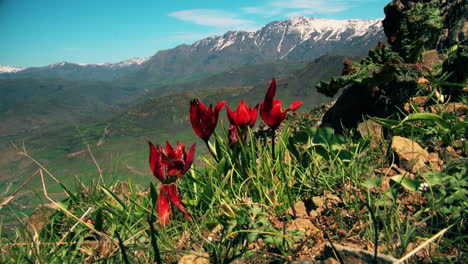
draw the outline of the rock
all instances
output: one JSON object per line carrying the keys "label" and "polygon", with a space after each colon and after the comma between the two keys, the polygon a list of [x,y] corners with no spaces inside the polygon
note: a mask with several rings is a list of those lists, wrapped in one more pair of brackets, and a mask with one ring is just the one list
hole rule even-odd
{"label": "rock", "polygon": [[290,231],[298,230],[303,232],[304,234],[309,235],[313,233],[317,233],[321,232],[318,228],[313,225],[309,219],[300,218],[296,218],[289,223],[287,227],[287,230]]}
{"label": "rock", "polygon": [[[341,245],[337,244],[333,244],[336,250],[342,259],[344,263],[363,264],[372,263],[383,264],[387,264],[396,263],[397,259],[387,255],[381,254],[377,254],[377,261],[373,263],[374,256],[373,252],[354,247]],[[325,257],[335,257],[333,250],[330,244],[326,244],[324,253]]]}
{"label": "rock", "polygon": [[44,227],[46,225],[50,222],[50,217],[55,213],[58,208],[55,204],[51,203],[47,204],[41,205],[40,206],[36,208],[34,212],[30,215],[27,221],[27,229],[31,234],[34,237],[41,232],[41,231]]}
{"label": "rock", "polygon": [[383,130],[381,125],[371,120],[367,120],[367,121],[360,123],[357,128],[360,133],[363,137],[372,136],[371,145],[373,148],[377,148],[379,145],[379,143],[383,141]]}
{"label": "rock", "polygon": [[465,104],[460,102],[450,102],[452,103],[445,104],[441,104],[433,105],[429,107],[431,112],[435,114],[439,114],[441,112],[455,113],[457,114],[464,115],[468,114],[468,105]]}
{"label": "rock", "polygon": [[455,150],[452,146],[449,146],[444,149],[443,149],[442,153],[439,153],[440,155],[446,163],[459,161],[460,160],[462,159]]}
{"label": "rock", "polygon": [[[296,215],[294,216],[299,217],[304,217],[308,215],[306,209],[305,205],[303,201],[297,201],[294,206],[295,211]],[[290,215],[294,215],[293,211],[290,207],[288,210],[288,214]]]}
{"label": "rock", "polygon": [[392,139],[391,150],[397,155],[399,163],[399,167],[411,172],[415,173],[426,167],[426,165],[429,161],[429,153],[425,150],[417,143],[409,139],[402,137],[398,136],[394,136]]}
{"label": "rock", "polygon": [[339,261],[334,258],[330,257],[331,258],[328,258],[322,263],[327,264],[339,264]]}
{"label": "rock", "polygon": [[183,256],[178,262],[178,264],[209,264],[210,262],[208,253],[201,253],[196,255],[192,254],[188,254]]}
{"label": "rock", "polygon": [[433,152],[429,153],[429,154],[428,158],[432,165],[435,170],[440,171],[441,169],[441,167],[444,163],[440,158],[438,153]]}
{"label": "rock", "polygon": [[419,106],[423,106],[427,103],[428,99],[428,97],[426,96],[418,96],[416,97],[411,97],[410,100],[412,102],[416,105]]}
{"label": "rock", "polygon": [[425,67],[429,68],[431,70],[437,66],[438,65],[442,65],[443,61],[444,60],[441,60],[437,51],[438,50],[432,49],[434,50],[429,50],[422,53],[422,61]]}

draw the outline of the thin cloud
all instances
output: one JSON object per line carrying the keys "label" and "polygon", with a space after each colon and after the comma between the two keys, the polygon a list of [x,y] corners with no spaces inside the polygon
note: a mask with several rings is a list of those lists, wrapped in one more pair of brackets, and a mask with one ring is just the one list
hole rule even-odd
{"label": "thin cloud", "polygon": [[349,1],[337,0],[292,0],[288,1],[274,1],[269,4],[275,7],[289,10],[294,9],[302,9],[287,13],[290,15],[293,14],[301,14],[306,15],[321,13],[335,13],[340,12],[346,10],[350,8]]}
{"label": "thin cloud", "polygon": [[340,12],[351,8],[355,3],[372,2],[376,0],[295,0],[283,1],[273,0],[261,6],[250,6],[241,8],[242,11],[248,14],[253,14],[267,16],[272,16],[281,14],[286,17],[304,16],[318,14],[327,14]]}
{"label": "thin cloud", "polygon": [[248,14],[256,14],[260,15],[271,16],[279,14],[283,11],[282,10],[278,8],[264,7],[255,7],[251,6],[249,7],[242,7],[241,10]]}
{"label": "thin cloud", "polygon": [[190,10],[183,10],[170,13],[169,16],[176,18],[180,20],[186,21],[200,25],[217,27],[220,28],[228,28],[250,26],[256,23],[253,21],[239,18],[236,14],[220,10],[208,9],[194,9]]}

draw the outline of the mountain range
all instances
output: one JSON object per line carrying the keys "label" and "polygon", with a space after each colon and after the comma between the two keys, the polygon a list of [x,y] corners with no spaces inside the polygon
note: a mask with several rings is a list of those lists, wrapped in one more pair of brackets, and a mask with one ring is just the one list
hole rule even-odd
{"label": "mountain range", "polygon": [[116,63],[109,63],[91,64],[77,63],[61,62],[42,67],[36,67],[22,68],[7,66],[0,66],[0,78],[7,79],[30,78],[57,78],[77,80],[101,80],[108,81],[116,79],[138,68],[150,58],[136,58]]}
{"label": "mountain range", "polygon": [[368,49],[372,47],[379,41],[385,41],[380,19],[374,20],[339,20],[308,17],[296,17],[285,20],[271,22],[255,32],[235,31],[230,31],[221,36],[215,36],[206,38],[189,45],[180,45],[172,49],[160,51],[150,58],[133,59],[117,63],[85,64],[62,62],[42,67],[32,67],[23,69],[9,66],[0,66],[0,78],[53,78],[99,80],[116,80],[129,84],[136,84],[143,85],[147,88],[154,88],[162,85],[193,80],[243,65],[263,63],[278,60],[300,61],[313,59],[326,54],[356,55],[361,56],[366,55]]}

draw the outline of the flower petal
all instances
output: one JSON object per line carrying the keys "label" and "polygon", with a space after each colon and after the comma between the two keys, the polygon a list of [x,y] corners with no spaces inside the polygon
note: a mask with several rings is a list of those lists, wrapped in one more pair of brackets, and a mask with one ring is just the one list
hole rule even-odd
{"label": "flower petal", "polygon": [[149,141],[147,141],[149,145],[150,151],[149,158],[149,162],[150,168],[154,176],[160,180],[160,181],[164,182],[165,179],[164,174],[163,166],[161,161],[162,157],[162,153]]}
{"label": "flower petal", "polygon": [[229,122],[231,123],[229,124],[233,124],[236,125],[237,123],[237,117],[236,113],[234,113],[230,107],[228,106],[230,105],[226,105],[226,110]]}
{"label": "flower petal", "polygon": [[199,103],[198,99],[193,99],[190,103],[190,120],[192,127],[192,128],[197,136],[201,138],[205,137],[204,136],[201,126],[200,121],[201,120],[199,108]]}
{"label": "flower petal", "polygon": [[290,111],[290,110],[294,111],[296,110],[303,105],[303,102],[299,101],[293,101],[290,106],[286,109],[286,111]]}
{"label": "flower petal", "polygon": [[265,96],[263,103],[265,109],[267,110],[271,108],[272,106],[273,99],[275,95],[276,91],[276,83],[275,78],[273,78]]}
{"label": "flower petal", "polygon": [[170,199],[170,193],[169,195],[170,188],[167,187],[171,185],[162,184],[160,187],[160,190],[158,198],[157,206],[158,216],[160,220],[160,225],[164,227],[165,226],[169,223],[169,219],[171,214]]}
{"label": "flower petal", "polygon": [[250,113],[250,109],[247,105],[244,100],[241,100],[237,108],[237,113],[236,111],[237,117],[237,121],[236,125],[241,128],[246,126],[250,121],[251,120]]}
{"label": "flower petal", "polygon": [[173,158],[174,160],[175,154],[174,150],[171,144],[167,141],[165,142],[166,152],[167,153],[165,153],[167,157],[172,160]]}
{"label": "flower petal", "polygon": [[217,122],[218,116],[218,115],[223,106],[227,103],[227,102],[223,100],[223,101],[218,102],[215,108],[214,113],[216,120]]}
{"label": "flower petal", "polygon": [[174,184],[170,184],[172,185],[168,185],[168,192],[170,200],[184,215],[188,220],[192,221],[193,219],[192,217],[186,208],[183,202],[182,201],[180,194],[178,193],[177,186]]}
{"label": "flower petal", "polygon": [[258,103],[255,107],[250,110],[250,119],[249,126],[252,128],[255,124],[257,119],[258,113],[258,109],[259,105]]}
{"label": "flower petal", "polygon": [[185,167],[183,173],[181,173],[181,175],[189,170],[193,162],[194,156],[195,155],[196,143],[194,143],[189,149],[187,155],[185,159]]}

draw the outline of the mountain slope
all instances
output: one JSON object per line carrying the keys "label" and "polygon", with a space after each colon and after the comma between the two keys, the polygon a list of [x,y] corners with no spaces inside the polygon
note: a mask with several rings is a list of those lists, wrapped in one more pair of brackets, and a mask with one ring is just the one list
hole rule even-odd
{"label": "mountain slope", "polygon": [[143,93],[134,87],[118,85],[101,81],[77,81],[58,79],[0,79],[0,124],[0,136],[15,134],[23,130],[30,130],[41,126],[45,126],[53,124],[70,124],[71,121],[91,117],[96,118],[100,116],[107,116],[120,110],[124,107],[129,105],[133,100]]}
{"label": "mountain slope", "polygon": [[381,26],[381,20],[339,20],[299,17],[281,21],[271,22],[256,32],[230,31],[222,36],[210,37],[196,42],[191,45],[180,45],[173,49],[160,51],[156,54],[140,69],[133,72],[122,78],[124,82],[132,84],[138,83],[150,87],[157,87],[165,84],[177,82],[184,82],[196,79],[234,67],[242,65],[259,63],[283,59],[288,60],[298,60],[313,59],[326,54],[365,55],[368,49],[376,45],[378,41],[384,41],[384,36]]}

